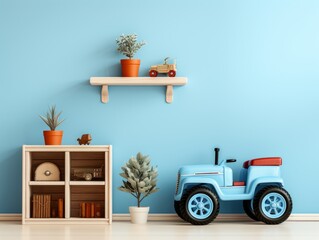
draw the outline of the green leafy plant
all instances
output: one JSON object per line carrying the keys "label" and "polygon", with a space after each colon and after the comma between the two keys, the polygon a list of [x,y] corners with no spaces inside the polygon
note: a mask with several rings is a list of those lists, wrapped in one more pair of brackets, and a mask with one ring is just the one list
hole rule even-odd
{"label": "green leafy plant", "polygon": [[118,46],[117,51],[121,53],[130,59],[132,59],[137,51],[144,45],[147,44],[143,41],[139,42],[137,42],[137,36],[136,34],[132,34],[126,35],[122,34],[117,40],[116,38],[116,42]]}
{"label": "green leafy plant", "polygon": [[138,207],[140,207],[142,200],[151,194],[156,192],[159,190],[156,185],[157,183],[157,175],[158,177],[157,169],[150,165],[150,160],[149,156],[143,156],[140,152],[135,157],[131,157],[127,163],[121,168],[123,172],[119,174],[124,178],[123,183],[118,189],[124,192],[129,193],[134,196],[137,200]]}
{"label": "green leafy plant", "polygon": [[65,120],[59,120],[59,118],[62,112],[58,113],[56,111],[56,106],[51,106],[53,107],[49,107],[49,111],[46,113],[46,117],[40,115],[40,117],[49,127],[51,131],[53,131]]}

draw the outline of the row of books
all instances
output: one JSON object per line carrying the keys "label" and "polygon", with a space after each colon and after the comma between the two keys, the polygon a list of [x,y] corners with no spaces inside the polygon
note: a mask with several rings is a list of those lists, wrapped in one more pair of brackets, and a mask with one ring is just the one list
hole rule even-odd
{"label": "row of books", "polygon": [[[50,194],[33,194],[32,197],[32,218],[63,218],[64,216],[64,206],[63,202],[64,202],[62,198],[57,199],[57,212],[56,210],[52,205],[52,198]],[[80,205],[80,217],[85,218],[99,218],[103,217],[102,214],[102,210],[101,205],[100,203],[88,202],[81,202]]]}
{"label": "row of books", "polygon": [[101,204],[92,202],[82,202],[80,205],[80,217],[85,218],[101,218],[102,216],[101,208]]}
{"label": "row of books", "polygon": [[51,195],[49,194],[33,194],[32,197],[32,218],[51,218],[51,217],[55,218],[55,217],[63,218],[63,199],[61,198],[58,199],[58,213],[56,217],[56,210],[52,207]]}

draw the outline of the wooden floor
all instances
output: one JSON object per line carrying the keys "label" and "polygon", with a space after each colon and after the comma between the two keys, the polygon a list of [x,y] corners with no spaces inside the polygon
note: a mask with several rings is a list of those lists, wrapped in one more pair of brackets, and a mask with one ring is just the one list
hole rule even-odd
{"label": "wooden floor", "polygon": [[135,225],[128,222],[115,222],[111,225],[21,225],[21,222],[7,221],[0,221],[0,240],[53,240],[99,240],[103,239],[130,240],[155,240],[160,239],[171,240],[203,240],[207,239],[212,240],[221,239],[248,240],[246,239],[258,240],[269,239],[274,240],[278,239],[283,240],[288,239],[305,240],[310,239],[312,240],[319,239],[319,222],[295,222],[291,221],[278,225],[272,226],[254,222],[215,222],[206,226],[194,226],[180,222],[150,222],[145,225]]}

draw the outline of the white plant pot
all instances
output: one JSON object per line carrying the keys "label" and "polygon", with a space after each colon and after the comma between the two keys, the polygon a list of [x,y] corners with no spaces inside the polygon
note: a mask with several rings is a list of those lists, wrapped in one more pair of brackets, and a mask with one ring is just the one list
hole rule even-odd
{"label": "white plant pot", "polygon": [[129,209],[130,214],[131,218],[131,223],[138,224],[146,224],[147,222],[148,215],[149,209],[149,207],[134,207],[130,206]]}

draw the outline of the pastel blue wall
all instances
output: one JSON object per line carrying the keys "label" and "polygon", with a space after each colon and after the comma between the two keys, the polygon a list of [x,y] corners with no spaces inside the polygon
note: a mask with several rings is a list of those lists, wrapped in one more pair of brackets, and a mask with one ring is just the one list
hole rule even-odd
{"label": "pastel blue wall", "polygon": [[[122,180],[118,175],[120,168],[128,158],[140,151],[151,156],[154,164],[158,166],[160,191],[145,201],[144,205],[150,205],[153,213],[172,213],[176,173],[179,167],[186,164],[213,163],[213,146],[221,147],[221,158],[238,158],[238,163],[234,164],[236,178],[243,160],[265,156],[282,156],[284,163],[282,170],[286,185],[294,200],[294,213],[319,213],[318,171],[319,121],[318,93],[319,83],[319,2],[315,0],[225,1],[212,1],[162,0],[160,4],[146,0],[135,1],[125,0],[112,1],[58,0],[45,1],[37,0],[0,0],[0,122],[0,213],[21,213],[21,144],[43,144],[42,131],[46,128],[37,115],[46,112],[49,105],[56,104],[67,120],[61,127],[65,132],[63,144],[76,144],[76,138],[83,133],[92,133],[94,144],[112,144],[114,148],[113,156],[114,188],[114,213],[123,213],[134,203],[130,196],[116,190]],[[94,76],[110,76],[119,75],[120,70],[118,62],[122,58],[116,51],[115,39],[122,33],[136,33],[148,43],[137,55],[142,61],[140,75],[146,75],[150,65],[159,63],[167,56],[177,59],[179,76],[187,76],[190,80],[188,85],[174,89],[174,102],[170,105],[164,102],[165,87],[110,87],[110,102],[105,105],[100,102],[100,88],[89,86],[89,77]],[[222,204],[222,212],[241,212],[241,203]]]}

